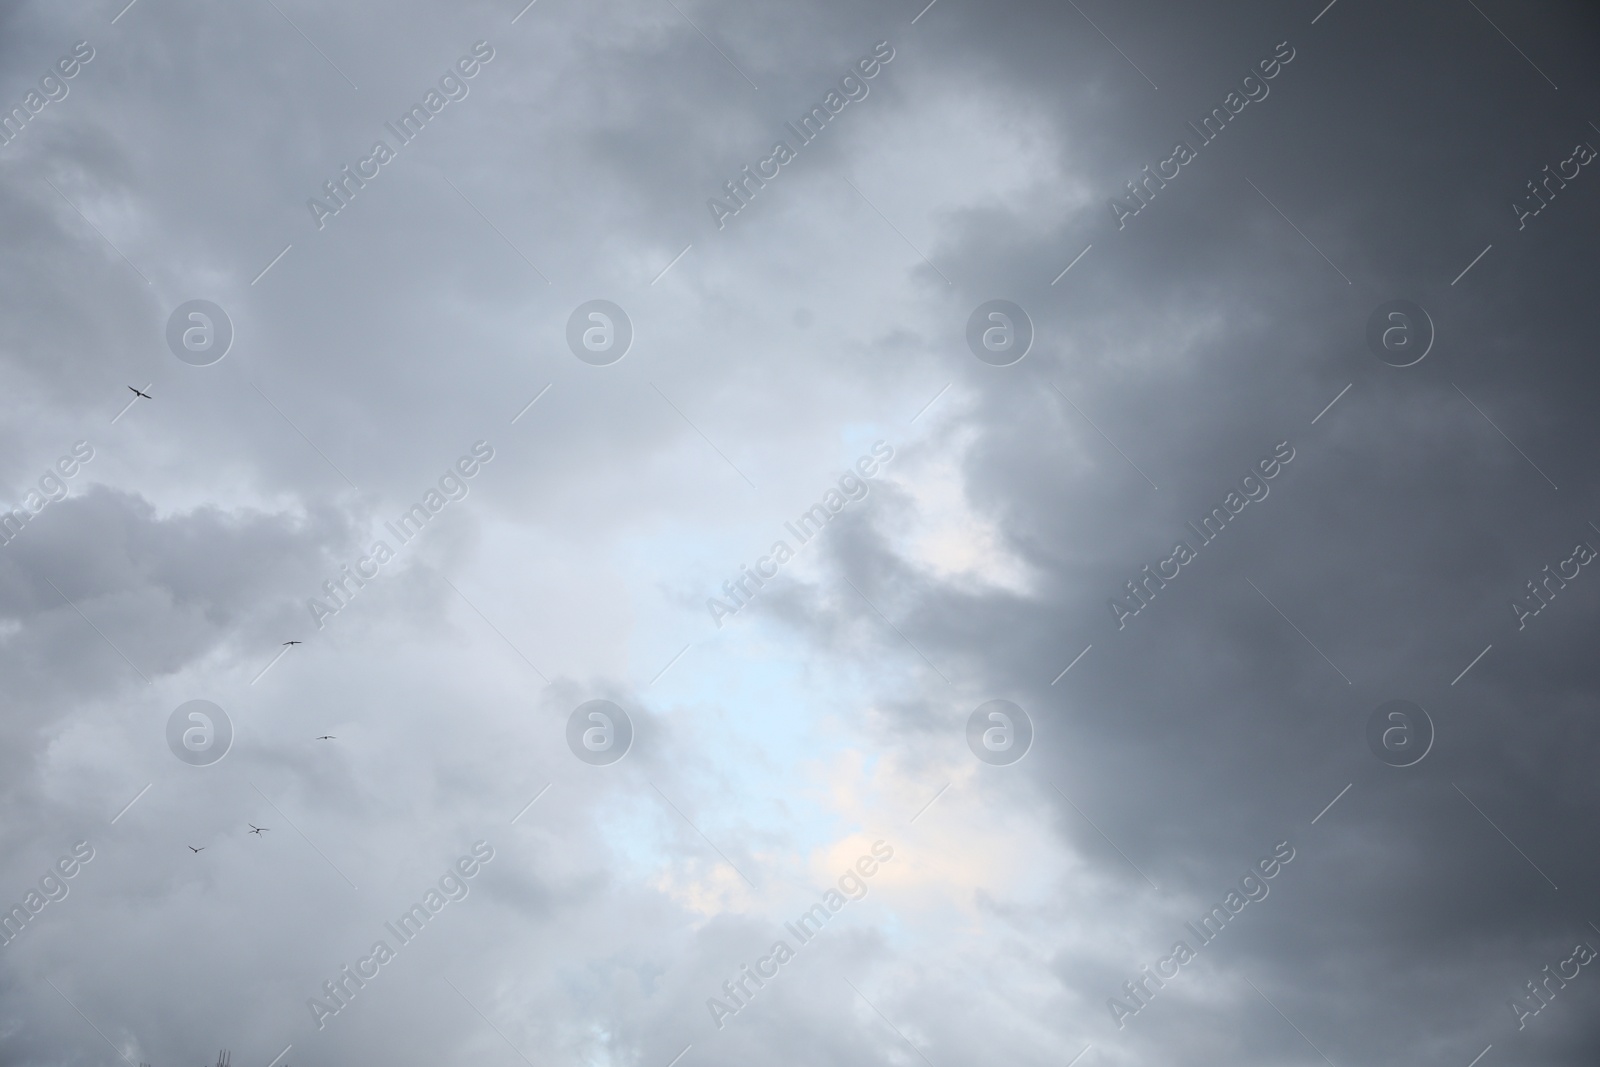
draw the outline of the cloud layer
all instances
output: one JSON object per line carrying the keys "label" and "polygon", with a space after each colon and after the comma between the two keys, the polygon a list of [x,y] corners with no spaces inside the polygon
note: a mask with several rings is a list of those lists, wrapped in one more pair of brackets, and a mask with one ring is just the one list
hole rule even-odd
{"label": "cloud layer", "polygon": [[[1594,834],[1593,630],[1600,617],[1591,366],[1595,18],[1569,5],[1331,4],[586,4],[212,5],[144,0],[128,7],[32,3],[0,10],[1,175],[0,348],[12,402],[0,424],[0,595],[2,905],[0,1063],[169,1065],[225,1047],[244,1063],[931,1064],[1590,1063],[1598,1051]],[[173,718],[191,700],[213,701],[226,723]],[[197,299],[220,307],[227,324],[174,312]]]}

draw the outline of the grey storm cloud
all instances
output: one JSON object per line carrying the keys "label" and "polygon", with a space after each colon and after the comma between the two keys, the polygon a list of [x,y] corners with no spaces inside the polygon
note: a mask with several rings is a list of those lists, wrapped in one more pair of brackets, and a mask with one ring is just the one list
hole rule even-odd
{"label": "grey storm cloud", "polygon": [[[0,452],[0,793],[0,1062],[171,1064],[226,1048],[243,1063],[961,1063],[1587,1063],[1598,1052],[1592,707],[1600,529],[1593,460],[1594,13],[1556,3],[834,3],[243,4],[99,0],[0,9],[0,286],[7,397]],[[855,488],[840,477],[882,443],[894,456]]]}

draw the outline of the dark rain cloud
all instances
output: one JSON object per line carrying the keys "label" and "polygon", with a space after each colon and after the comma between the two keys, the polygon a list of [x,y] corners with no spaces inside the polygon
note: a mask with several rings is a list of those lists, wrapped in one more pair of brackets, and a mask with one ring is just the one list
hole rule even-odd
{"label": "dark rain cloud", "polygon": [[[1545,188],[1536,216],[1529,186],[1591,142],[1593,14],[1568,4],[961,5],[510,5],[211,8],[143,0],[126,11],[30,5],[1,12],[7,108],[78,39],[97,57],[3,149],[0,349],[10,392],[0,484],[14,507],[78,439],[97,455],[0,553],[0,661],[6,664],[4,868],[17,899],[78,839],[97,855],[0,955],[2,1059],[25,1065],[180,1059],[230,1044],[241,1061],[383,1059],[673,1062],[1066,1062],[1360,1062],[1581,1062],[1596,1050],[1588,966],[1520,1029],[1510,1001],[1600,933],[1592,924],[1594,579],[1587,565],[1520,621],[1513,602],[1600,533],[1590,499],[1591,169]],[[860,841],[893,840],[896,863],[721,1030],[705,1003],[813,900]],[[896,449],[883,475],[721,630],[702,606],[879,437]],[[479,839],[497,857],[320,1030],[306,1005]],[[481,39],[495,58],[323,226],[305,206]],[[881,40],[895,59],[723,227],[706,206]],[[226,760],[202,769],[174,760],[162,732],[173,707],[199,696],[224,704],[239,732]],[[630,708],[636,747],[615,767],[589,766],[567,750],[568,713],[596,696]],[[238,336],[223,362],[194,368],[165,350],[171,308],[197,296],[225,306]],[[1029,356],[1009,368],[977,361],[963,339],[971,309],[994,297],[1022,304],[1035,329]],[[963,734],[972,708],[997,697],[1023,705],[1037,733],[1014,767],[979,765]],[[566,350],[567,315],[595,297],[621,303],[636,327],[625,359],[596,368]],[[1396,769],[1367,748],[1368,717],[1394,698],[1425,707],[1437,736],[1422,763]],[[1394,298],[1426,307],[1437,336],[1420,364],[1390,367],[1367,346],[1368,316]],[[387,531],[478,440],[496,456],[411,542]],[[1295,855],[1208,945],[1188,930],[1283,841]],[[320,628],[305,604],[381,538],[396,555]],[[1106,1004],[1182,939],[1198,951],[1119,1028]],[[1265,457],[1294,455],[1209,543],[1193,530]],[[1263,59],[1290,59],[1208,144],[1193,130]],[[1131,214],[1128,188],[1183,139],[1195,155]],[[1129,589],[1183,540],[1194,555],[1132,615]]]}

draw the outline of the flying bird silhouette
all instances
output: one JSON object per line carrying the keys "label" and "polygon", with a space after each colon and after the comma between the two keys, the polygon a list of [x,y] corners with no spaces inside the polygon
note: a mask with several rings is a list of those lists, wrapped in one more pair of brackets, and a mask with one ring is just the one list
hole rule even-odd
{"label": "flying bird silhouette", "polygon": [[336,735],[321,735],[315,739],[323,740],[336,739]]}
{"label": "flying bird silhouette", "polygon": [[246,823],[252,828],[247,833],[258,835],[266,831],[272,828],[267,828],[257,827],[253,824]]}
{"label": "flying bird silhouette", "polygon": [[204,850],[204,847],[196,848],[192,846],[185,846],[190,848],[192,852],[197,853]]}
{"label": "flying bird silhouette", "polygon": [[304,642],[297,640],[292,640],[290,641],[286,641],[282,643],[285,646],[289,646],[298,645]]}
{"label": "flying bird silhouette", "polygon": [[132,386],[128,386],[129,389],[134,392],[138,397],[142,397],[148,399],[154,399],[151,395],[144,392]]}

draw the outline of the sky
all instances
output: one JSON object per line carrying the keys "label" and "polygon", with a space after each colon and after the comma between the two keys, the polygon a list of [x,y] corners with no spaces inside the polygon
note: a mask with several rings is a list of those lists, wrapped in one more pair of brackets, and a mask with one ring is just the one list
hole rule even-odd
{"label": "sky", "polygon": [[1593,636],[1600,621],[1592,352],[1600,126],[1593,9],[1545,0],[1039,3],[470,0],[452,4],[75,0],[0,3],[0,352],[7,395],[0,430],[0,1066],[305,1065],[359,1062],[610,1067],[1019,1065],[1586,1065],[1600,1053],[1600,929]]}

